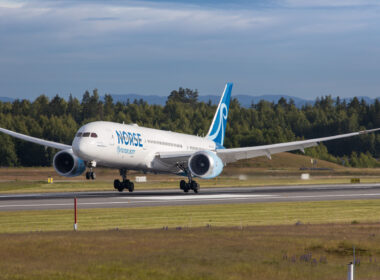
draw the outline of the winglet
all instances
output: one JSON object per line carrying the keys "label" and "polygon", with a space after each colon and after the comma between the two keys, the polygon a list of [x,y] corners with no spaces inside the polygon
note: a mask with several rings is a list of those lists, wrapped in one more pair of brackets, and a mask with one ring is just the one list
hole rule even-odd
{"label": "winglet", "polygon": [[216,143],[218,148],[222,148],[223,146],[225,133],[226,129],[226,125],[228,114],[231,94],[233,83],[227,83],[225,87],[224,91],[221,97],[218,107],[207,135],[206,134],[206,138],[212,140]]}

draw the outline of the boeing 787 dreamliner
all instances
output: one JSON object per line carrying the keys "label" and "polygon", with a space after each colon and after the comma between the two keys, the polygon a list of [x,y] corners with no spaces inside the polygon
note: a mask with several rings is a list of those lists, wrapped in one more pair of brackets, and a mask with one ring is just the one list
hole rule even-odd
{"label": "boeing 787 dreamliner", "polygon": [[96,166],[101,166],[119,169],[122,180],[114,179],[114,188],[121,192],[127,188],[131,193],[134,189],[134,184],[127,177],[127,170],[140,170],[145,172],[170,173],[188,177],[188,181],[180,180],[179,187],[185,192],[192,190],[197,193],[199,189],[199,185],[193,178],[211,179],[220,175],[225,165],[239,160],[263,156],[270,158],[272,154],[296,150],[304,151],[305,148],[316,146],[320,142],[349,137],[379,131],[380,128],[314,139],[250,147],[234,148],[223,148],[232,87],[232,83],[227,83],[219,103],[207,135],[203,137],[149,128],[141,127],[135,124],[131,125],[101,121],[92,122],[80,127],[75,136],[71,145],[62,144],[37,138],[0,128],[0,131],[20,139],[60,150],[54,157],[53,166],[59,175],[69,177],[78,176],[84,173],[87,167],[86,179],[95,179],[95,174],[93,170]]}

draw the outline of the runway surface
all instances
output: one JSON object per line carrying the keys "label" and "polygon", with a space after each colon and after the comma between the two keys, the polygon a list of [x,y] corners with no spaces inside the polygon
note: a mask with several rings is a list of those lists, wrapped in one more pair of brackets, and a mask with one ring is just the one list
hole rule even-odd
{"label": "runway surface", "polygon": [[28,194],[0,195],[0,211],[29,210],[58,209],[73,209],[73,198],[77,196],[78,204],[78,208],[82,209],[89,208],[108,208],[162,206],[191,205],[214,204],[239,203],[280,202],[311,201],[336,200],[373,199],[380,199],[380,184],[342,184],[340,185],[322,185],[259,187],[229,188],[217,188],[201,189],[200,194],[188,193],[184,193],[179,190],[161,190],[139,191],[138,189],[133,193],[119,193],[115,191],[104,192],[48,193]]}

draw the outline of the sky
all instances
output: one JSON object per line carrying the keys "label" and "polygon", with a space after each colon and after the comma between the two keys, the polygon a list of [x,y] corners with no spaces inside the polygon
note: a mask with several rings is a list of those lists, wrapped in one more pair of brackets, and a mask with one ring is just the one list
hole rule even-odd
{"label": "sky", "polygon": [[230,1],[218,0],[158,1],[100,1],[96,0],[64,1],[32,0],[28,1],[0,0],[0,96],[33,99],[42,94],[53,96],[58,94],[66,98],[70,93],[80,98],[86,90],[98,89],[100,94],[152,94],[166,96],[173,90],[181,87],[198,89],[200,95],[220,95],[226,82],[234,82],[233,94],[263,95],[268,94],[281,94],[310,99],[326,95],[345,97],[361,96],[380,97],[380,1],[368,0],[277,0]]}

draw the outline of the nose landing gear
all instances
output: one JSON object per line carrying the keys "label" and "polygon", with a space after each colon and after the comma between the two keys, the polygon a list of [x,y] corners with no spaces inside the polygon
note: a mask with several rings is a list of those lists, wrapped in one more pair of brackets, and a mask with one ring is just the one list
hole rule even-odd
{"label": "nose landing gear", "polygon": [[96,178],[96,173],[92,171],[92,169],[91,167],[89,172],[86,172],[86,176],[85,174],[87,180],[91,180],[89,179],[95,180]]}
{"label": "nose landing gear", "polygon": [[85,174],[87,180],[91,180],[89,179],[95,180],[96,178],[96,174],[93,170],[93,168],[97,167],[96,166],[96,162],[95,161],[92,161],[88,162],[89,171]]}
{"label": "nose landing gear", "polygon": [[118,180],[119,179],[114,180],[114,188],[118,190],[119,192],[123,192],[124,189],[128,189],[129,192],[133,192],[134,190],[134,183],[127,179],[127,170],[125,169],[120,169],[120,174],[122,177],[122,181]]}

